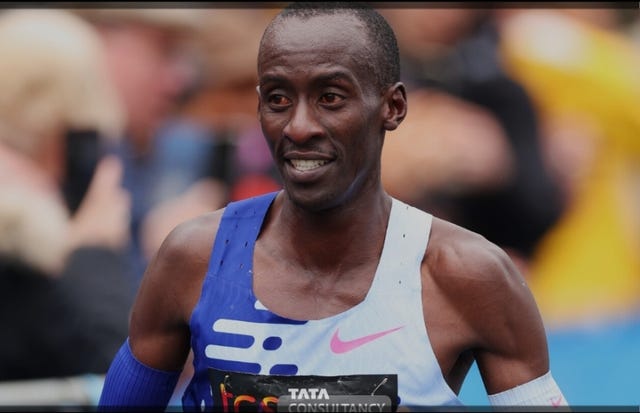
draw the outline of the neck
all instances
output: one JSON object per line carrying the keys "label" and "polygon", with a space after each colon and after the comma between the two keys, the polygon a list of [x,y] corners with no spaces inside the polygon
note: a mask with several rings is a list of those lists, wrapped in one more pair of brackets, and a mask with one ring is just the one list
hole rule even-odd
{"label": "neck", "polygon": [[284,192],[278,199],[279,207],[274,208],[273,225],[282,253],[286,257],[290,257],[301,266],[313,272],[327,273],[340,272],[378,259],[383,247],[391,206],[391,197],[381,189],[366,196],[355,199],[346,204],[327,211],[319,212],[311,212],[298,207],[288,200]]}

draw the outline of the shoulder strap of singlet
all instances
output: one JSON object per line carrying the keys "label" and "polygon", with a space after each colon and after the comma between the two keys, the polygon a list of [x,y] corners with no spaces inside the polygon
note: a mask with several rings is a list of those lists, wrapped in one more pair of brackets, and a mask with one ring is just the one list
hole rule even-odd
{"label": "shoulder strap of singlet", "polygon": [[425,212],[396,199],[393,199],[393,206],[390,214],[384,246],[378,267],[378,271],[372,289],[371,295],[378,293],[385,295],[388,291],[392,291],[398,286],[419,291],[421,287],[421,279],[419,275],[419,269],[424,257],[431,229],[432,216]]}
{"label": "shoulder strap of singlet", "polygon": [[270,193],[247,199],[230,203],[226,207],[220,222],[213,246],[208,268],[208,275],[215,275],[249,285],[251,284],[251,273],[253,254],[253,247],[269,207],[277,194],[277,192]]}

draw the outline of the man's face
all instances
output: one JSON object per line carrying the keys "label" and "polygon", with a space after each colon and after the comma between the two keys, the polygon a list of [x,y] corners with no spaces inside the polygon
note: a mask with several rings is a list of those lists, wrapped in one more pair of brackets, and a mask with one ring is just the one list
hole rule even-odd
{"label": "man's face", "polygon": [[333,208],[379,184],[380,154],[384,132],[381,112],[383,97],[374,80],[373,63],[366,52],[368,44],[362,24],[352,16],[319,16],[306,20],[289,18],[273,29],[261,51],[258,64],[259,88],[259,117],[263,132],[271,149],[276,164],[282,176],[285,189],[294,203],[315,211]]}

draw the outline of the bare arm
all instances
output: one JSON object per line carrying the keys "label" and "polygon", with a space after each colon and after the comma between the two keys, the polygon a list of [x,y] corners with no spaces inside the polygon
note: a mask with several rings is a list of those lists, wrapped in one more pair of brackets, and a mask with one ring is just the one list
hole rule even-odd
{"label": "bare arm", "polygon": [[548,348],[543,324],[534,299],[524,280],[504,251],[480,236],[440,220],[434,220],[434,227],[425,264],[425,318],[439,363],[447,380],[452,388],[458,392],[473,358],[476,362],[488,394],[494,394],[520,385],[543,375],[549,370]]}
{"label": "bare arm", "polygon": [[173,371],[182,369],[188,354],[190,346],[189,320],[193,309],[199,298],[210,254],[222,211],[218,211],[186,222],[176,227],[168,236],[150,263],[145,273],[132,311],[129,334],[129,342],[133,353],[138,360],[147,366],[166,371]]}
{"label": "bare arm", "polygon": [[493,394],[522,384],[541,376],[549,370],[549,360],[546,336],[541,318],[533,297],[526,283],[504,251],[493,249],[488,259],[487,268],[492,286],[484,284],[485,290],[479,289],[481,296],[479,300],[484,306],[484,311],[471,318],[480,343],[473,351],[477,363],[488,394]]}

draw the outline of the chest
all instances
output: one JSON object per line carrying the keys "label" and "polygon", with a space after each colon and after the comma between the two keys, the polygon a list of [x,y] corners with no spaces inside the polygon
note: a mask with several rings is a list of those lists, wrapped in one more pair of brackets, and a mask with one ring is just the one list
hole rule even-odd
{"label": "chest", "polygon": [[292,260],[277,256],[269,253],[257,245],[254,252],[252,286],[256,298],[269,310],[284,317],[302,320],[312,320],[330,317],[348,310],[362,302],[371,288],[376,271],[378,260],[374,259],[347,270],[337,265],[333,266],[327,262],[326,271],[312,270]]}
{"label": "chest", "polygon": [[[279,312],[287,310],[294,314],[296,310],[278,301],[285,293],[277,292],[266,295],[273,301],[266,303],[264,297],[257,297],[249,283],[242,282],[243,277],[222,270],[205,281],[205,292],[192,320],[194,362],[195,370],[207,378],[210,371],[238,372],[265,377],[272,375],[285,375],[329,377],[347,375],[391,375],[397,377],[399,399],[408,404],[431,404],[430,397],[448,397],[450,393],[443,381],[438,364],[432,352],[421,314],[421,299],[419,291],[413,288],[405,288],[408,279],[416,276],[414,271],[402,272],[401,281],[393,278],[394,273],[382,272],[376,275],[361,301],[332,316],[314,318],[304,317],[284,317]],[[298,305],[305,307],[310,295],[290,287],[290,283],[275,284],[285,290],[287,295]],[[262,288],[258,282],[257,293],[270,291],[271,287],[264,278]],[[204,389],[210,385],[208,379],[203,379]],[[335,311],[339,306],[335,303],[328,307]],[[339,300],[343,306],[349,300]],[[287,279],[277,277],[279,282]]]}

